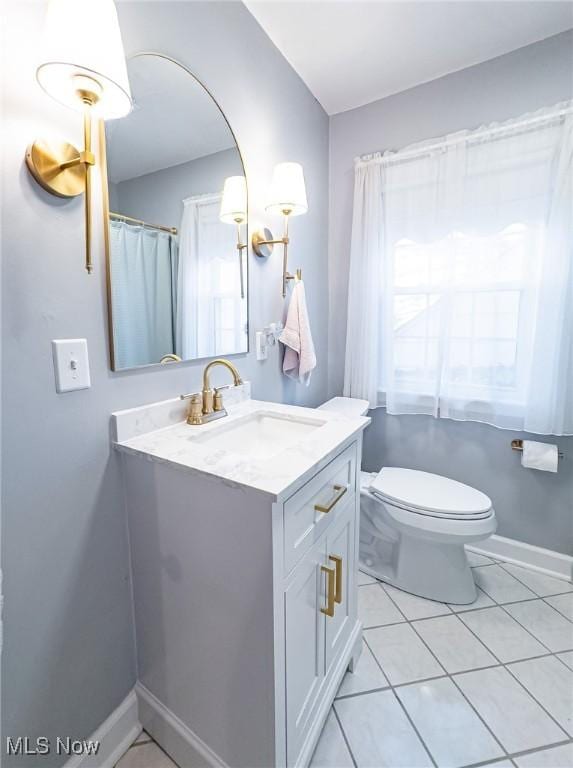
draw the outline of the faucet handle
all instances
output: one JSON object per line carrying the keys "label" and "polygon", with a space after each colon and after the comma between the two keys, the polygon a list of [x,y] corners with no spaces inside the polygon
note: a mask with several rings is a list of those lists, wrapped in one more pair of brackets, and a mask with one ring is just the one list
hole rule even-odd
{"label": "faucet handle", "polygon": [[202,394],[199,392],[194,392],[196,393],[192,393],[184,394],[180,395],[180,399],[183,400],[190,399],[198,395],[200,396]]}
{"label": "faucet handle", "polygon": [[220,393],[223,391],[231,388],[231,384],[218,387],[214,388],[214,395],[213,408],[216,412],[225,410],[223,403],[223,395]]}
{"label": "faucet handle", "polygon": [[191,400],[186,422],[190,425],[199,425],[203,423],[203,418],[202,395],[198,391],[197,393],[191,393],[184,395],[180,395],[181,400],[189,399]]}

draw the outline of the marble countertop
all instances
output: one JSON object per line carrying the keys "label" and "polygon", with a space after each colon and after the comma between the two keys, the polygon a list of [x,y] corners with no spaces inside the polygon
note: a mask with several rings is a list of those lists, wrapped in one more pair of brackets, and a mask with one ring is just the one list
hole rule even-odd
{"label": "marble countertop", "polygon": [[[227,405],[228,416],[201,426],[191,426],[182,421],[161,426],[161,419],[151,417],[153,406],[114,414],[114,444],[117,449],[130,454],[143,455],[154,461],[162,462],[192,473],[206,474],[237,485],[266,493],[277,499],[284,499],[330,460],[344,446],[350,443],[371,421],[366,417],[350,418],[330,411],[249,399]],[[223,427],[229,427],[233,422],[258,411],[276,415],[282,418],[317,420],[323,423],[305,436],[270,458],[250,456],[208,444],[204,445],[196,438]],[[171,422],[174,414],[181,419],[181,409],[176,400],[156,404],[157,413],[171,412]],[[141,412],[138,423],[147,423],[152,431],[125,428],[125,419],[129,417],[129,425],[134,424],[137,410]]]}

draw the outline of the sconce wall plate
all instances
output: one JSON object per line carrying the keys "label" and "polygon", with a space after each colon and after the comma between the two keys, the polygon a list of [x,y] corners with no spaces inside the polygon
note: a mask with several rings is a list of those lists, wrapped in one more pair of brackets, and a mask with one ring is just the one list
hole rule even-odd
{"label": "sconce wall plate", "polygon": [[26,153],[26,163],[30,172],[38,184],[47,191],[62,198],[70,198],[75,197],[83,193],[85,188],[85,171],[79,150],[74,146],[66,142],[47,141],[39,139],[28,147]]}
{"label": "sconce wall plate", "polygon": [[275,242],[282,242],[282,240],[274,240],[273,235],[270,229],[264,228],[264,229],[255,231],[252,237],[252,247],[255,255],[261,258],[268,258],[272,253]]}

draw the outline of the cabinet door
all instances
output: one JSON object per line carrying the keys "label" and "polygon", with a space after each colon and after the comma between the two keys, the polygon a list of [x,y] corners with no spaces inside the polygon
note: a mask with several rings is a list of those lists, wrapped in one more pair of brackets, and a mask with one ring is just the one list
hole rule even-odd
{"label": "cabinet door", "polygon": [[320,571],[326,556],[326,542],[324,537],[308,551],[289,578],[284,595],[285,622],[286,682],[287,751],[287,762],[289,766],[295,763],[311,720],[312,713],[324,678],[324,615],[320,610],[325,600],[324,574]]}
{"label": "cabinet door", "polygon": [[354,609],[354,602],[351,598],[351,591],[354,587],[354,561],[355,511],[354,504],[350,504],[343,514],[327,534],[327,550],[326,554],[328,566],[337,569],[340,602],[335,603],[334,617],[325,617],[326,672],[327,676],[331,667],[344,647],[352,630],[353,623],[351,614]]}

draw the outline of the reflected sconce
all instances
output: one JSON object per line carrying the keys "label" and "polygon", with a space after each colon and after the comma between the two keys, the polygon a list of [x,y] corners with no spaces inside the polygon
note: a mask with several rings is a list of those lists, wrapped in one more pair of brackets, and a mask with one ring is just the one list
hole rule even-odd
{"label": "reflected sconce", "polygon": [[284,162],[275,166],[269,192],[268,202],[265,208],[268,212],[282,214],[284,218],[284,236],[279,239],[274,239],[272,233],[269,229],[260,230],[254,233],[252,239],[252,246],[256,255],[260,257],[266,257],[270,255],[275,244],[283,244],[283,264],[282,297],[286,296],[287,281],[295,279],[301,279],[301,271],[297,270],[296,276],[288,272],[289,217],[303,214],[307,212],[308,208],[303,170],[299,163],[291,162]]}
{"label": "reflected sconce", "polygon": [[243,176],[232,176],[225,179],[222,197],[219,217],[222,222],[236,225],[237,229],[237,247],[239,258],[240,284],[241,298],[244,299],[244,283],[243,274],[242,251],[248,246],[242,242],[241,227],[247,220],[247,191],[246,178]]}
{"label": "reflected sconce", "polygon": [[100,120],[100,143],[105,140],[102,120],[123,117],[130,112],[132,104],[124,51],[114,0],[49,0],[44,29],[41,59],[36,74],[38,82],[45,92],[61,104],[83,113],[84,147],[80,150],[67,142],[38,139],[26,151],[27,167],[37,182],[49,192],[60,197],[69,198],[85,193],[86,271],[92,273],[91,244],[91,188],[90,169],[95,163],[91,142],[92,119]]}

